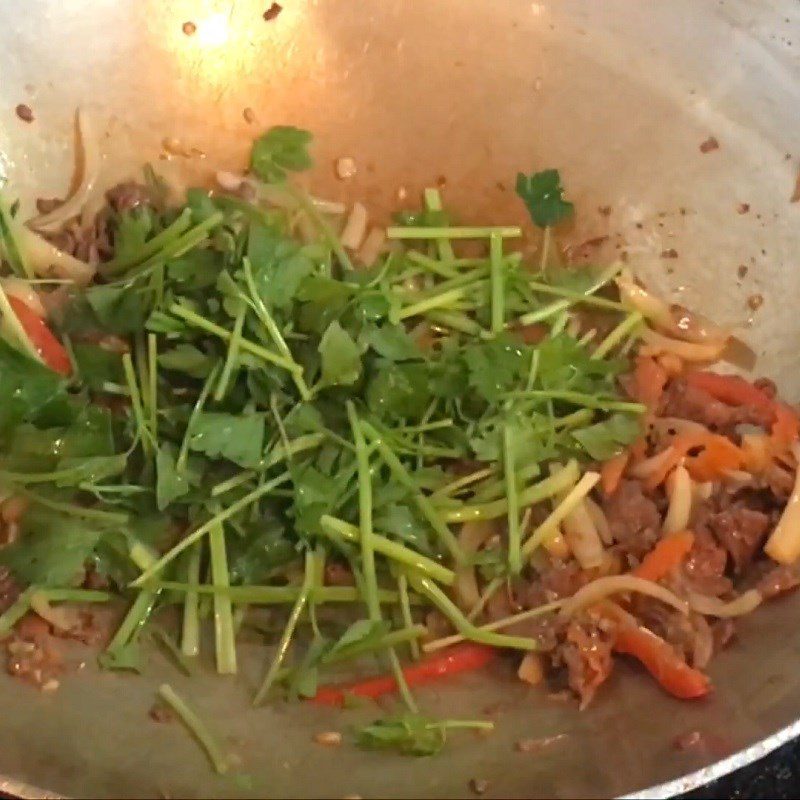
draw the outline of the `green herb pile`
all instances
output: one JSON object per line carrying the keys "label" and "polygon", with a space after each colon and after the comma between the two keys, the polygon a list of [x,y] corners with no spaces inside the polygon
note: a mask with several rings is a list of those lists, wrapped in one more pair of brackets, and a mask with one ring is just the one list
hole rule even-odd
{"label": "green herb pile", "polygon": [[[177,645],[156,627],[181,658],[199,654],[203,616],[212,617],[217,670],[237,672],[237,630],[248,608],[284,605],[285,623],[265,666],[256,702],[279,690],[290,696],[313,696],[324,665],[372,653],[395,671],[409,709],[417,710],[397,664],[417,649],[425,611],[436,607],[466,638],[501,647],[533,649],[533,640],[483,630],[457,607],[449,593],[456,568],[470,563],[458,540],[460,522],[497,519],[501,536],[472,560],[487,583],[527,575],[535,545],[522,522],[525,509],[562,494],[581,462],[608,459],[638,435],[640,407],[620,398],[615,379],[629,367],[623,354],[638,324],[604,289],[616,272],[557,268],[546,255],[533,268],[513,249],[518,227],[459,227],[431,189],[420,212],[403,212],[388,232],[390,246],[374,265],[356,265],[338,240],[338,222],[287,180],[289,173],[309,167],[309,133],[288,127],[271,129],[253,147],[251,170],[258,192],[268,184],[286,200],[281,205],[192,189],[183,208],[167,208],[150,173],[154,203],[113,217],[114,258],[100,266],[98,283],[73,295],[54,326],[73,360],[73,376],[66,380],[0,339],[0,485],[5,496],[21,495],[31,501],[16,542],[0,550],[0,560],[28,590],[0,619],[0,632],[8,631],[32,602],[103,601],[121,594],[129,610],[99,661],[107,669],[140,669],[142,632],[160,606],[178,603],[182,616]],[[438,749],[450,724],[401,715],[361,733],[363,743],[417,753]],[[555,170],[517,178],[517,190],[535,223],[547,231],[572,213]],[[350,627],[318,619],[318,608],[328,604],[349,605]],[[324,575],[334,564],[348,569],[353,585],[327,585]],[[109,582],[110,592],[82,589],[87,568]],[[602,335],[575,324],[577,308],[597,317]],[[11,225],[3,228],[5,253],[17,253]],[[526,344],[533,329],[542,331],[537,344]]]}

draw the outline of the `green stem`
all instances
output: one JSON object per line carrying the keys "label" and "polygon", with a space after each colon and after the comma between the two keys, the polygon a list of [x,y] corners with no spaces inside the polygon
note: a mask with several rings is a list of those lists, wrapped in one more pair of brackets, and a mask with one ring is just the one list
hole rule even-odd
{"label": "green stem", "polygon": [[155,334],[149,333],[147,337],[148,357],[149,368],[148,371],[148,389],[150,417],[150,428],[153,441],[157,447],[158,437],[158,394],[157,389],[158,383],[157,360],[158,356],[157,343],[157,339]]}
{"label": "green stem", "polygon": [[[231,599],[220,593],[213,595],[216,665],[219,674],[235,674],[237,670],[236,648]],[[218,588],[229,587],[229,574],[223,524],[216,524],[209,532],[209,539],[212,585]]]}
{"label": "green stem", "polygon": [[597,347],[591,355],[591,359],[600,359],[604,357],[619,343],[639,326],[643,319],[643,315],[639,311],[635,311],[630,314],[615,327]]}
{"label": "green stem", "polygon": [[140,591],[106,649],[107,652],[111,652],[128,644],[137,636],[151,614],[159,595],[159,590],[144,589]]}
{"label": "green stem", "polygon": [[214,399],[218,402],[222,401],[227,391],[236,361],[238,357],[242,336],[242,332],[247,310],[247,307],[243,302],[234,321],[234,327],[229,341],[228,348],[220,377],[214,393]]}
{"label": "green stem", "polygon": [[[210,333],[227,342],[231,340],[233,333],[219,326],[179,303],[175,302],[169,308],[169,312],[179,317],[192,326]],[[271,351],[245,338],[241,338],[239,345],[241,349],[267,362],[283,368],[291,373],[295,373],[301,370],[300,366],[293,361]]]}
{"label": "green stem", "polygon": [[[196,657],[199,653],[200,636],[199,603],[199,596],[196,590],[186,592],[184,603],[182,622],[181,649],[182,653],[189,657]],[[187,570],[187,583],[192,584],[198,584],[200,579],[202,549],[199,544],[190,548]]]}
{"label": "green stem", "polygon": [[428,578],[412,573],[408,575],[412,586],[427,597],[466,639],[496,647],[518,649],[528,651],[538,650],[538,645],[536,641],[529,638],[499,634],[479,628],[469,621],[460,610],[440,588]]}
{"label": "green stem", "polygon": [[[252,271],[252,265],[249,258],[244,258],[243,261],[245,278],[256,313],[280,353],[286,358],[296,363],[288,346],[280,330],[266,306],[257,289]],[[302,367],[298,365],[297,371],[292,371],[291,376],[302,398],[307,401],[311,395],[302,373]]]}
{"label": "green stem", "polygon": [[176,463],[176,471],[180,473],[184,472],[186,468],[193,430],[197,420],[202,412],[214,382],[219,371],[219,365],[217,362],[213,367],[201,389],[200,393],[193,407],[187,422]]}
{"label": "green stem", "polygon": [[[428,271],[445,278],[452,278],[459,275],[458,270],[446,263],[437,260],[415,250],[408,250],[405,254],[406,259],[412,263],[419,266]],[[447,240],[439,240],[444,243]]]}
{"label": "green stem", "polygon": [[419,491],[413,480],[392,450],[388,447],[374,428],[364,421],[363,428],[366,434],[374,443],[396,480],[409,490],[413,501],[423,516],[427,520],[458,564],[464,563],[465,557],[460,545],[454,535],[428,498]]}
{"label": "green stem", "polygon": [[503,243],[501,238],[494,233],[490,238],[491,317],[491,332],[496,335],[504,329],[505,321],[505,277],[503,257]]}
{"label": "green stem", "polygon": [[[521,491],[517,498],[519,507],[526,507],[553,496],[574,484],[578,477],[578,467],[576,462],[572,459],[564,469]],[[445,517],[449,523],[459,523],[500,517],[508,511],[508,498],[502,498],[497,500],[480,504],[468,504],[456,509],[445,511]]]}
{"label": "green stem", "polygon": [[450,306],[464,295],[468,291],[468,287],[461,287],[434,294],[422,300],[404,307],[398,310],[394,313],[390,312],[390,320],[393,324],[397,324],[401,321],[407,318],[424,314],[434,309],[443,308]]}
{"label": "green stem", "polygon": [[286,655],[293,635],[301,614],[308,600],[314,576],[314,558],[311,552],[307,550],[305,560],[305,575],[300,590],[278,644],[275,655],[265,676],[253,700],[253,705],[257,706],[261,704],[271,688]]}
{"label": "green stem", "polygon": [[643,404],[616,400],[612,398],[604,398],[578,392],[565,390],[514,390],[504,394],[503,398],[508,399],[551,400],[562,401],[589,408],[610,411],[628,411],[634,413],[645,413],[646,408]]}
{"label": "green stem", "polygon": [[115,258],[103,264],[103,273],[108,274],[115,274],[145,261],[158,253],[165,246],[183,234],[190,227],[192,214],[191,209],[185,208],[177,218],[166,228],[147,241],[132,254],[124,258]]}
{"label": "green stem", "polygon": [[224,753],[221,745],[213,735],[203,721],[175,692],[169,684],[162,684],[159,688],[158,693],[162,700],[172,708],[192,735],[202,747],[215,770],[219,774],[225,774],[229,767],[228,760]]}
{"label": "green stem", "polygon": [[503,431],[503,462],[507,502],[508,548],[508,557],[509,569],[514,576],[520,573],[522,564],[521,557],[521,537],[519,519],[518,488],[515,463],[516,459],[513,438],[514,431],[509,425],[505,425]]}
{"label": "green stem", "polygon": [[152,450],[154,443],[151,438],[151,433],[146,422],[139,388],[130,353],[125,353],[122,357],[122,362],[131,401],[131,406],[139,436],[142,442],[142,446],[146,453]]}
{"label": "green stem", "polygon": [[[441,583],[451,586],[455,579],[454,572],[429,558],[398,543],[372,532],[370,537],[373,550],[405,566],[411,567]],[[323,515],[320,519],[321,528],[326,535],[333,537],[340,537],[351,542],[358,543],[364,536],[363,531],[350,523],[329,515]]]}
{"label": "green stem", "polygon": [[[194,592],[204,596],[222,594],[231,598],[234,603],[245,603],[253,605],[274,605],[289,604],[296,601],[300,593],[300,586],[230,586],[226,588],[205,584],[191,584],[172,581],[153,581],[147,586],[165,591],[189,593]],[[355,587],[319,586],[315,588],[314,599],[316,603],[354,603],[360,601],[361,595]],[[382,589],[377,593],[381,604],[395,605],[399,599],[398,592]],[[416,603],[416,598],[411,598],[412,603]]]}
{"label": "green stem", "polygon": [[352,401],[347,401],[346,408],[355,446],[358,471],[358,482],[360,541],[365,597],[369,619],[376,622],[381,619],[380,606],[377,596],[378,587],[373,539],[373,516],[372,480],[369,459],[369,454],[361,426]]}
{"label": "green stem", "polygon": [[[428,211],[437,212],[442,210],[441,196],[438,190],[434,188],[426,188],[423,195],[426,208]],[[451,242],[446,238],[439,238],[436,243],[440,259],[445,262],[452,262],[455,257]]]}
{"label": "green stem", "polygon": [[32,502],[55,511],[80,518],[88,519],[115,526],[124,525],[129,522],[129,515],[121,512],[112,512],[65,503],[54,501],[23,489],[20,493]]}
{"label": "green stem", "polygon": [[[400,600],[400,609],[404,625],[407,632],[418,628],[422,631],[421,635],[427,634],[427,628],[422,625],[414,625],[409,596],[408,591],[408,580],[406,574],[401,572],[397,578],[398,592]],[[420,648],[417,639],[420,637],[411,637],[408,641],[411,655],[414,660],[420,659]],[[402,630],[395,633],[402,633]]]}
{"label": "green stem", "polygon": [[153,565],[134,581],[130,586],[139,587],[144,585],[185,549],[198,541],[216,525],[221,524],[290,479],[291,473],[287,471],[260,486],[216,515],[187,536],[174,546]]}

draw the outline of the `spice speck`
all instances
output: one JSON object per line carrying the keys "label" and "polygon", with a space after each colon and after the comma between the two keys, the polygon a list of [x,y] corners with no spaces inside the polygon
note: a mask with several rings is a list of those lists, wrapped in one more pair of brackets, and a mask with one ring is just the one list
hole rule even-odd
{"label": "spice speck", "polygon": [[31,123],[34,119],[33,111],[28,105],[20,103],[16,107],[15,112],[18,118],[23,121],[27,123]]}

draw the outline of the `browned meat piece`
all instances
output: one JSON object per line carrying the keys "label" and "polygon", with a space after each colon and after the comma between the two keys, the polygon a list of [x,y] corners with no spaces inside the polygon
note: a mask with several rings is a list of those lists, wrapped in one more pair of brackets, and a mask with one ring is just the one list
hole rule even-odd
{"label": "browned meat piece", "polygon": [[719,401],[702,389],[688,385],[683,380],[677,379],[670,382],[664,393],[660,410],[661,416],[671,416],[695,421],[705,425],[711,429],[723,433],[732,434],[736,425],[744,423],[768,427],[770,421],[762,410],[741,406],[730,406]]}
{"label": "browned meat piece", "polygon": [[[596,576],[595,571],[582,570],[576,562],[572,561],[564,564],[557,564],[542,574],[539,586],[544,592],[545,602],[564,597],[568,597],[574,594]],[[529,591],[528,596],[522,598],[522,603],[528,607],[532,607],[537,604],[527,602],[534,599]],[[535,592],[538,587],[534,584],[531,590]]]}
{"label": "browned meat piece", "polygon": [[146,186],[132,181],[128,181],[119,184],[110,189],[106,194],[106,198],[113,209],[119,213],[131,210],[138,207],[151,204],[152,200]]}
{"label": "browned meat piece", "polygon": [[724,576],[727,560],[727,553],[716,541],[704,525],[698,523],[694,525],[695,535],[694,544],[684,565],[684,572],[692,589],[703,594],[715,596],[723,594],[732,588],[731,581]]}
{"label": "browned meat piece", "polygon": [[573,621],[568,628],[565,642],[560,654],[568,670],[569,687],[579,696],[581,709],[585,708],[591,701],[598,688],[610,675],[613,665],[611,652],[612,644],[609,636],[594,625],[577,623]]}
{"label": "browned meat piece", "polygon": [[750,563],[769,532],[770,526],[770,519],[768,515],[762,512],[745,507],[733,507],[713,515],[708,522],[717,539],[729,553],[733,561],[735,571],[740,574]]}
{"label": "browned meat piece", "polygon": [[800,577],[797,567],[791,567],[783,565],[778,565],[767,572],[758,582],[756,587],[765,599],[770,599],[786,592],[793,590],[800,584]]}
{"label": "browned meat piece", "polygon": [[15,580],[9,570],[4,567],[0,566],[0,613],[6,611],[17,599],[21,591]]}
{"label": "browned meat piece", "polygon": [[661,518],[656,503],[644,493],[641,483],[635,480],[622,480],[617,490],[609,497],[603,498],[602,505],[613,537],[622,547],[625,552],[640,558],[650,549],[658,537],[661,524]]}
{"label": "browned meat piece", "polygon": [[356,583],[352,572],[348,566],[339,562],[331,562],[325,564],[325,585],[332,586],[352,586]]}

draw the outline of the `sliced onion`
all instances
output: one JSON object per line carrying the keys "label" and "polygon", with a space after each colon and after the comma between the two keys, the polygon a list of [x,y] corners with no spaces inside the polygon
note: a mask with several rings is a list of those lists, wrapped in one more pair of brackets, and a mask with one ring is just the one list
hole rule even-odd
{"label": "sliced onion", "polygon": [[693,492],[692,487],[693,482],[685,466],[679,465],[672,474],[669,489],[669,507],[662,526],[664,533],[674,533],[687,529],[691,513]]}
{"label": "sliced onion", "polygon": [[560,613],[563,617],[570,617],[585,607],[590,606],[612,595],[620,593],[636,592],[647,595],[659,600],[685,614],[689,613],[687,603],[672,592],[659,584],[627,574],[597,578],[583,587],[565,602]]}
{"label": "sliced onion", "polygon": [[679,339],[669,337],[648,328],[644,328],[641,334],[641,338],[644,344],[639,351],[644,355],[651,355],[655,356],[665,353],[673,353],[684,360],[694,362],[711,362],[719,360],[725,348],[727,341],[699,343],[683,341]]}
{"label": "sliced onion", "polygon": [[97,185],[100,169],[100,155],[98,138],[88,115],[84,110],[79,108],[77,114],[78,146],[81,154],[80,180],[73,194],[62,204],[52,211],[32,218],[27,224],[36,230],[53,231],[61,227],[69,220],[78,216]]}
{"label": "sliced onion", "polygon": [[760,605],[763,599],[759,591],[755,589],[750,589],[732,601],[724,601],[719,598],[698,593],[689,590],[687,593],[689,604],[692,610],[702,615],[721,618],[729,618],[748,614]]}
{"label": "sliced onion", "polygon": [[243,175],[224,170],[220,170],[216,172],[215,177],[218,185],[223,189],[230,192],[237,192],[245,181],[245,177]]}
{"label": "sliced onion", "polygon": [[47,317],[47,312],[38,293],[30,282],[23,279],[12,277],[0,279],[0,286],[7,296],[15,297],[36,313],[36,315],[43,319]]}
{"label": "sliced onion", "polygon": [[604,549],[597,530],[591,517],[582,500],[577,503],[574,509],[568,513],[562,523],[562,530],[565,538],[575,558],[583,569],[592,569],[600,566],[604,560]]}
{"label": "sliced onion", "polygon": [[363,242],[357,254],[357,260],[365,266],[372,266],[380,255],[386,240],[386,232],[384,228],[377,227],[373,227],[369,232]]}
{"label": "sliced onion", "polygon": [[662,300],[651,293],[635,282],[629,270],[625,270],[616,278],[621,300],[624,305],[639,311],[645,318],[663,327],[670,328],[673,322],[668,305]]}
{"label": "sliced onion", "polygon": [[670,445],[657,454],[630,467],[629,471],[632,476],[638,479],[644,479],[655,473],[673,458],[675,451],[674,447]]}
{"label": "sliced onion", "polygon": [[591,497],[587,496],[583,501],[602,541],[607,546],[612,545],[614,541],[610,526],[604,511],[599,504],[594,501]]}
{"label": "sliced onion", "polygon": [[770,557],[781,564],[790,565],[795,563],[800,555],[800,445],[794,444],[792,451],[799,465],[796,471],[794,487],[780,520],[770,536],[764,549]]}
{"label": "sliced onion", "polygon": [[540,654],[533,652],[528,652],[523,658],[519,666],[517,673],[519,679],[531,685],[537,685],[541,683],[545,677],[544,668]]}
{"label": "sliced onion", "polygon": [[698,669],[704,669],[710,661],[714,650],[714,641],[711,629],[703,614],[691,614],[691,624],[694,630],[694,634],[692,644],[692,666]]}
{"label": "sliced onion", "polygon": [[[462,525],[457,538],[464,553],[468,556],[473,555],[490,538],[498,531],[493,521],[485,520],[467,522]],[[470,609],[480,602],[481,597],[474,566],[465,566],[457,569],[454,585],[454,590],[460,606],[464,609]]]}
{"label": "sliced onion", "polygon": [[679,305],[672,305],[670,309],[670,314],[673,324],[667,332],[683,340],[698,343],[711,343],[725,345],[730,337],[730,333],[701,315],[690,311]]}
{"label": "sliced onion", "polygon": [[367,208],[361,203],[357,201],[354,205],[342,231],[340,238],[343,247],[353,250],[357,250],[361,246],[366,234],[368,219]]}

